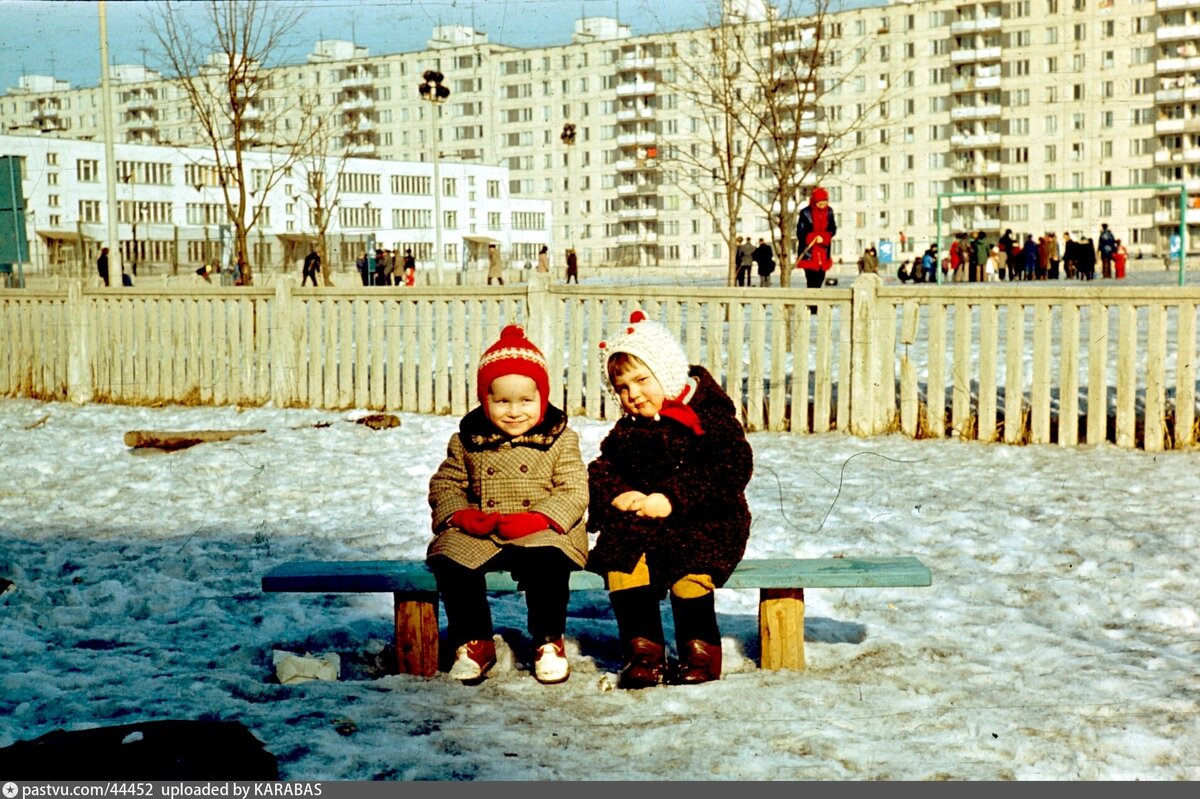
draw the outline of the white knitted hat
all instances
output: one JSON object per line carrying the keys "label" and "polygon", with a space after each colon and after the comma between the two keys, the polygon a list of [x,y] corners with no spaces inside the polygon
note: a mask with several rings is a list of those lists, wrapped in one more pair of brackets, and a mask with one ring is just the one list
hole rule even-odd
{"label": "white knitted hat", "polygon": [[689,381],[689,366],[686,354],[680,344],[662,324],[648,319],[643,311],[638,310],[631,314],[630,323],[621,334],[609,341],[600,342],[602,374],[611,391],[611,382],[608,378],[607,367],[608,360],[616,353],[623,352],[636,357],[648,367],[660,384],[667,399],[678,399]]}

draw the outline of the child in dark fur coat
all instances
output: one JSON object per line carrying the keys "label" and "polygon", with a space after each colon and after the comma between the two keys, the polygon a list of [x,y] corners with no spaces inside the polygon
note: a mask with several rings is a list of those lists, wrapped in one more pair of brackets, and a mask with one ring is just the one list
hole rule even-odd
{"label": "child in dark fur coat", "polygon": [[[745,552],[751,519],[744,493],[752,473],[752,453],[732,401],[703,366],[689,365],[682,347],[663,326],[636,310],[623,334],[601,345],[606,376],[625,414],[601,443],[599,457],[589,464],[589,529],[600,533],[589,558],[588,569],[604,575],[619,630],[624,660],[617,684],[623,688],[645,688],[667,680],[687,684],[719,679],[723,657],[715,610],[715,589],[725,583]],[[664,631],[658,602],[669,592],[675,627],[679,667],[668,679]]]}

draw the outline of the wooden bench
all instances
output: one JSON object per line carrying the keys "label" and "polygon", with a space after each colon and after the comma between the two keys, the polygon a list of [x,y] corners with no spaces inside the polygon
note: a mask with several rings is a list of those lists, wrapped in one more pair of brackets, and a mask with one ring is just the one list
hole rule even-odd
{"label": "wooden bench", "polygon": [[[834,557],[827,558],[743,560],[723,587],[735,589],[760,589],[759,622],[762,669],[804,669],[804,588],[922,587],[932,585],[931,570],[915,557],[864,558]],[[396,658],[399,673],[432,677],[438,670],[438,597],[434,577],[422,561],[309,561],[281,563],[261,580],[264,592],[362,593],[389,592],[394,594]],[[571,591],[604,591],[602,576],[580,570],[571,574]],[[490,593],[517,592],[517,584],[506,571],[486,575]]]}

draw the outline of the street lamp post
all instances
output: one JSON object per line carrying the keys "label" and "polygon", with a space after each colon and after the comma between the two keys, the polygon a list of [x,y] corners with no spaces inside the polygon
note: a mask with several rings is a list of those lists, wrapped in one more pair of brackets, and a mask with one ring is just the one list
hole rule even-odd
{"label": "street lamp post", "polygon": [[418,87],[421,97],[430,102],[430,124],[433,152],[433,180],[435,247],[434,254],[438,284],[443,284],[443,259],[440,166],[440,150],[437,138],[437,106],[450,96],[450,89],[443,85],[444,75],[438,70],[426,70]]}

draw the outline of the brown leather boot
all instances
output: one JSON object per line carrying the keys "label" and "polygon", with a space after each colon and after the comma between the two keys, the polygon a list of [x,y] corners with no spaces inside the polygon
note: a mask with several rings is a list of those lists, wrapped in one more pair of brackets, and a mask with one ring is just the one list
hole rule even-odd
{"label": "brown leather boot", "polygon": [[720,679],[722,668],[722,647],[697,639],[693,639],[685,643],[680,653],[680,661],[674,682],[678,684],[697,684]]}
{"label": "brown leather boot", "polygon": [[618,677],[618,687],[624,689],[638,689],[656,686],[663,682],[666,666],[664,645],[643,637],[635,637],[628,643],[625,663]]}

